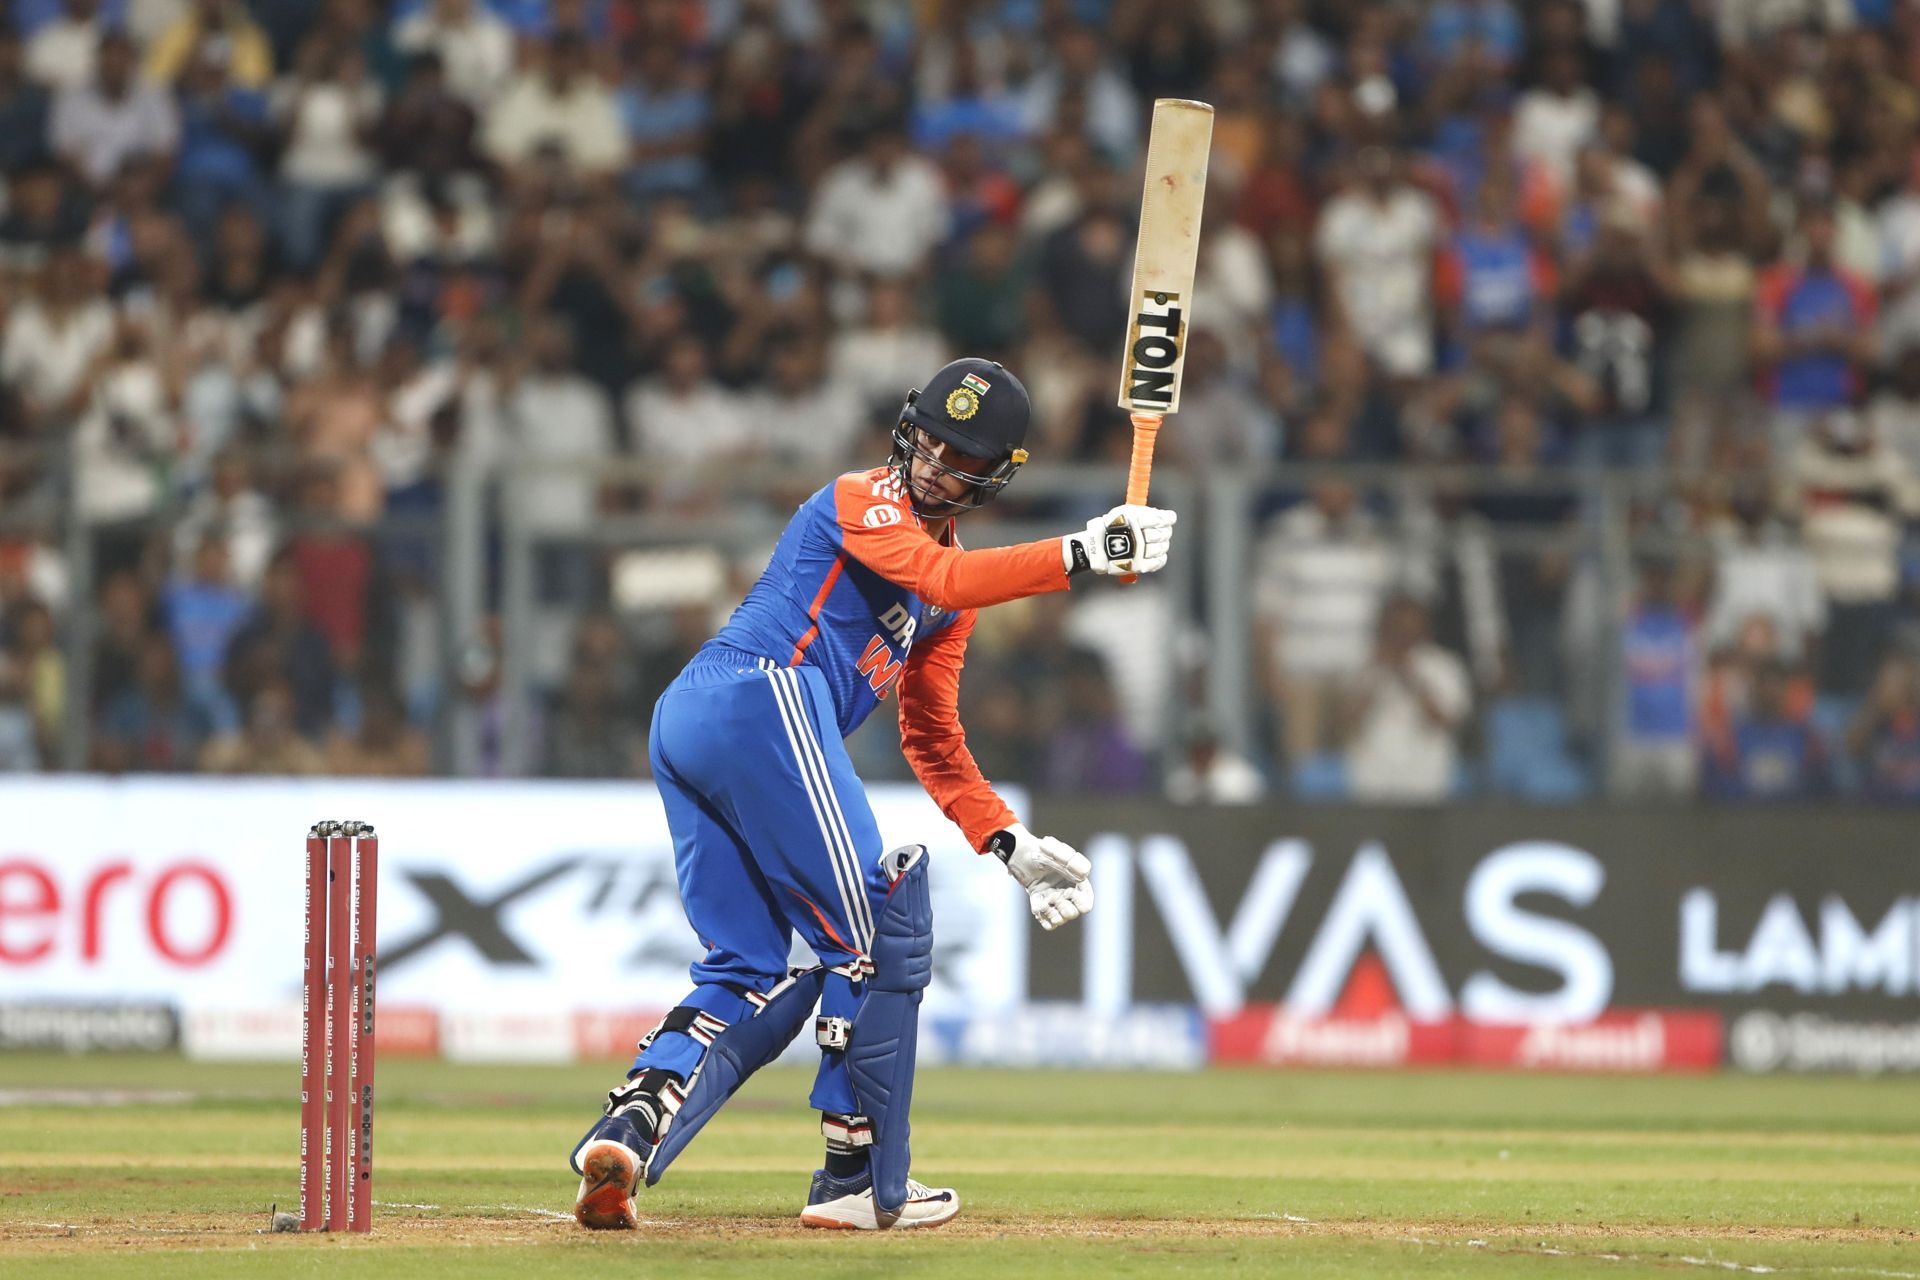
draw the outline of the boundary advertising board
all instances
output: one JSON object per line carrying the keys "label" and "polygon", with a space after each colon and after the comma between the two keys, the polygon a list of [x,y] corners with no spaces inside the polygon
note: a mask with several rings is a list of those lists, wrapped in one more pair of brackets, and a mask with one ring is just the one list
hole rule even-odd
{"label": "boundary advertising board", "polygon": [[1118,1011],[1142,1001],[1196,1003],[1211,1021],[1214,1055],[1232,1060],[1357,1065],[1460,1063],[1602,1069],[1701,1069],[1722,1055],[1746,1069],[1811,1068],[1873,1071],[1920,1064],[1920,877],[1911,818],[1895,809],[1529,809],[1486,806],[1398,810],[1283,807],[1181,811],[1159,804],[1080,803],[1043,798],[1034,822],[1086,850],[1094,864],[1098,906],[1080,934],[1033,935],[1031,995]]}
{"label": "boundary advertising board", "polygon": [[[1096,911],[1076,927],[1044,934],[1028,922],[1023,897],[996,865],[976,857],[917,787],[872,789],[884,838],[935,846],[936,975],[927,1004],[931,1061],[1182,1068],[1213,1059],[1325,1066],[1465,1064],[1577,1070],[1920,1070],[1920,867],[1904,812],[1866,809],[1174,808],[1155,802],[1036,800],[1028,821],[1085,849],[1095,865]],[[213,1056],[290,1057],[297,1042],[300,834],[316,816],[361,816],[378,822],[385,850],[381,960],[383,1048],[461,1058],[617,1058],[682,991],[697,944],[680,910],[658,797],[645,784],[48,779],[0,781],[0,1048],[184,1048]],[[605,956],[619,956],[620,988],[608,995]]]}
{"label": "boundary advertising board", "polygon": [[[620,1054],[687,989],[687,966],[702,950],[680,907],[669,836],[658,796],[648,784],[104,779],[74,777],[0,780],[0,1035],[0,1047],[168,1046],[227,1056],[292,1056],[297,1046],[304,833],[322,817],[373,820],[383,844],[379,969],[383,1046],[468,1057],[553,1059]],[[875,787],[870,794],[884,840],[932,846],[935,911],[942,934],[926,1008],[946,1023],[1025,1002],[1025,898],[995,862],[981,860],[918,787]],[[811,961],[798,943],[794,963]]]}

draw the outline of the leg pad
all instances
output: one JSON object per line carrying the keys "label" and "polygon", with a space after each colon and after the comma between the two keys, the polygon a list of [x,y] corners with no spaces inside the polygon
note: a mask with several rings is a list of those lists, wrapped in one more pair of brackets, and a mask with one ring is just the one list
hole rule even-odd
{"label": "leg pad", "polygon": [[717,1033],[672,1113],[663,1121],[658,1140],[647,1161],[645,1171],[647,1185],[655,1184],[676,1155],[754,1072],[779,1057],[804,1025],[819,999],[825,971],[817,968],[796,972],[762,996],[749,998],[756,1008],[752,1016],[727,1024]]}
{"label": "leg pad", "polygon": [[916,1055],[919,1004],[932,973],[932,917],[927,858],[923,845],[888,852],[886,859],[893,884],[878,915],[871,951],[875,971],[850,1033],[846,1054],[849,1074],[861,1112],[871,1119],[874,1136],[871,1159],[876,1208],[882,1219],[896,1218],[905,1203],[910,1162],[910,1112]]}

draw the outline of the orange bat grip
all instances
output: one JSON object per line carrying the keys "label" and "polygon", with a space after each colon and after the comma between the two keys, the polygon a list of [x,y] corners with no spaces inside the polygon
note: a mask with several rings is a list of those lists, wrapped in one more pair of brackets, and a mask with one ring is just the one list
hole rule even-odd
{"label": "orange bat grip", "polygon": [[1133,426],[1131,454],[1126,492],[1126,503],[1138,505],[1147,502],[1154,453],[1158,432],[1164,419],[1158,414],[1131,414],[1130,418]]}
{"label": "orange bat grip", "polygon": [[[1163,422],[1162,416],[1151,414],[1130,414],[1133,430],[1132,443],[1126,494],[1126,503],[1137,505],[1147,503],[1153,458],[1158,432]],[[1122,577],[1123,584],[1137,583],[1137,575],[1128,574]]]}

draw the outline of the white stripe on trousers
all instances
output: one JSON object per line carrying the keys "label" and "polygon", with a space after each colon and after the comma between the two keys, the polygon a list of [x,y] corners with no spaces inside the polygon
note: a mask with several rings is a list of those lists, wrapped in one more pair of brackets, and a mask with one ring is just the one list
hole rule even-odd
{"label": "white stripe on trousers", "polygon": [[848,941],[863,954],[873,932],[872,918],[851,837],[831,782],[831,776],[805,703],[805,696],[794,671],[776,667],[769,676],[788,722],[789,735],[823,835],[850,929],[856,936]]}
{"label": "white stripe on trousers", "polygon": [[[801,717],[800,722],[804,743],[811,748],[817,765],[819,777],[832,819],[836,825],[852,876],[852,884],[864,931],[860,946],[863,954],[870,945],[875,926],[871,905],[866,894],[859,855],[836,790],[830,784],[831,775],[824,754],[824,750],[811,717]],[[796,709],[804,707],[804,691],[801,686],[799,672],[791,667],[779,670],[779,677],[788,681]]]}
{"label": "white stripe on trousers", "polygon": [[801,746],[811,755],[814,767],[814,778],[826,811],[828,829],[838,836],[838,846],[847,875],[847,885],[853,911],[851,923],[860,936],[852,940],[862,955],[871,944],[874,922],[864,883],[858,853],[836,791],[831,783],[831,774],[813,720],[806,712],[806,702],[798,671],[791,668],[777,668],[774,677],[775,683],[784,683],[799,732]]}
{"label": "white stripe on trousers", "polygon": [[820,829],[848,925],[859,936],[848,940],[863,955],[873,933],[872,918],[853,843],[831,783],[831,776],[804,704],[804,695],[793,672],[761,658],[760,667],[767,673],[807,795]]}
{"label": "white stripe on trousers", "polygon": [[799,770],[805,791],[829,856],[829,863],[849,928],[857,930],[859,918],[854,915],[843,868],[805,753],[802,748],[794,710],[784,693],[777,674],[780,669],[770,659],[758,658],[755,665],[768,675],[771,690]]}
{"label": "white stripe on trousers", "polygon": [[829,862],[841,901],[842,910],[850,928],[857,930],[859,917],[854,916],[843,867],[805,754],[802,748],[798,728],[794,722],[794,714],[777,677],[777,669],[769,660],[761,659],[759,666],[767,673],[775,702],[788,737],[809,803],[812,809],[829,857]]}

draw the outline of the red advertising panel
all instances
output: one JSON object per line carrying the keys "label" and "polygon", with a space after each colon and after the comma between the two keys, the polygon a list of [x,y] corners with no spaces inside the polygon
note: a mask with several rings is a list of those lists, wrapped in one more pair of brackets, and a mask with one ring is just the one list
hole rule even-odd
{"label": "red advertising panel", "polygon": [[1714,1070],[1721,1061],[1723,1033],[1721,1015],[1711,1010],[1613,1010],[1583,1023],[1481,1024],[1458,1017],[1416,1022],[1397,1010],[1362,1016],[1297,1017],[1276,1006],[1250,1006],[1233,1015],[1209,1020],[1211,1057],[1215,1062],[1329,1068],[1376,1068],[1456,1066],[1583,1072],[1698,1072]]}

